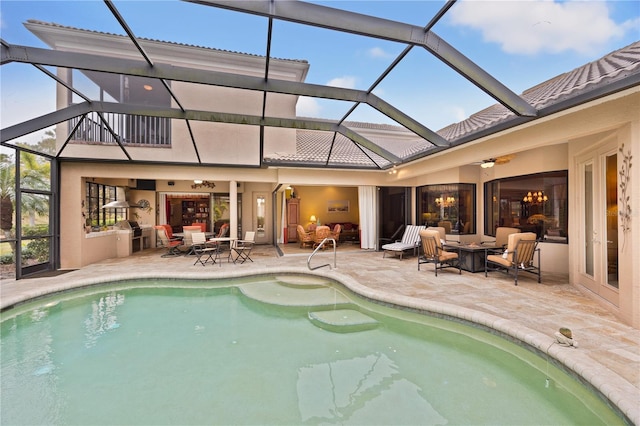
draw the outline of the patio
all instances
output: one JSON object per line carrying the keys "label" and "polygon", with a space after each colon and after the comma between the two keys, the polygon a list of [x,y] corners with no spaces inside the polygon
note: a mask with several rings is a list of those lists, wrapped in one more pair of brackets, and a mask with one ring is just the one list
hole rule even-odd
{"label": "patio", "polygon": [[[236,264],[223,262],[221,267],[194,265],[192,257],[160,258],[163,249],[147,249],[125,258],[107,260],[62,275],[19,280],[3,280],[0,289],[3,308],[35,296],[88,284],[134,277],[218,278],[260,273],[314,273],[338,279],[348,287],[368,297],[420,309],[426,309],[445,315],[474,321],[525,341],[542,351],[549,353],[578,372],[616,403],[635,424],[640,424],[640,331],[621,323],[618,319],[577,289],[568,284],[568,277],[543,274],[541,285],[526,273],[515,287],[512,278],[493,271],[486,279],[483,273],[477,273],[444,271],[436,277],[430,264],[418,272],[416,257],[410,256],[401,261],[396,258],[382,258],[382,252],[362,251],[356,245],[344,244],[338,247],[336,269],[323,268],[310,272],[306,265],[311,249],[300,249],[296,243],[283,246],[284,256],[280,256],[273,246],[256,246],[252,253],[253,263]],[[579,345],[576,349],[553,345],[553,335],[561,326],[570,328]],[[311,261],[312,267],[333,262],[333,253],[328,250],[319,252]]]}

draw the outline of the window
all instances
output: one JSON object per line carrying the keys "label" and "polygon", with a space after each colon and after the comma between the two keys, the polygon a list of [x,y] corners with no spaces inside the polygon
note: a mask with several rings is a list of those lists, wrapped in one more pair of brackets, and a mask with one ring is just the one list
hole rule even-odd
{"label": "window", "polygon": [[115,225],[118,221],[126,219],[127,210],[123,208],[109,209],[103,209],[102,206],[112,201],[117,201],[116,187],[92,182],[87,182],[86,191],[86,202],[85,225],[94,228]]}
{"label": "window", "polygon": [[476,230],[475,217],[475,196],[476,188],[475,184],[459,184],[450,184],[428,185],[417,188],[418,218],[417,222],[426,226],[437,226],[444,227],[447,234],[474,234]]}
{"label": "window", "polygon": [[519,228],[523,232],[535,232],[539,240],[564,243],[568,242],[568,174],[566,170],[493,180],[485,183],[485,231],[487,235],[495,236],[495,229],[500,226]]}

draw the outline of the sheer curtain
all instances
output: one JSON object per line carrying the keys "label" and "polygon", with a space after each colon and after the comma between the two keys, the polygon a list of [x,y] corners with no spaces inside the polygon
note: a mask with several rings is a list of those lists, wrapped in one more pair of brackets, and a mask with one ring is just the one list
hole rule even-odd
{"label": "sheer curtain", "polygon": [[377,246],[376,215],[377,203],[377,186],[358,186],[359,211],[360,243],[362,249],[371,249],[375,250]]}
{"label": "sheer curtain", "polygon": [[160,225],[169,223],[167,219],[167,209],[166,205],[167,201],[167,194],[162,192],[158,194],[158,223],[156,224]]}
{"label": "sheer curtain", "polygon": [[281,196],[282,200],[281,205],[281,218],[279,222],[280,224],[279,235],[277,241],[280,245],[281,244],[285,243],[284,238],[285,230],[287,226],[286,219],[286,192],[282,191]]}

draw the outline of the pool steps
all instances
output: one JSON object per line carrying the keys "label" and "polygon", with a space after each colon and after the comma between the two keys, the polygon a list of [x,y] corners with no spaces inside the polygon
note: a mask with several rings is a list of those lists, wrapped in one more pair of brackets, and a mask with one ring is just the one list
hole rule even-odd
{"label": "pool steps", "polygon": [[379,325],[378,321],[358,311],[350,309],[339,309],[337,310],[332,310],[309,312],[308,316],[310,321],[315,325],[323,329],[330,331],[343,333],[348,332],[356,332],[368,330],[375,328]]}
{"label": "pool steps", "polygon": [[328,331],[344,333],[364,331],[375,328],[379,325],[378,321],[356,310],[350,309],[352,305],[346,297],[334,288],[326,286],[327,282],[319,278],[311,277],[283,276],[278,278],[276,282],[263,282],[237,286],[245,296],[259,302],[286,307],[309,307],[308,317],[312,324]]}

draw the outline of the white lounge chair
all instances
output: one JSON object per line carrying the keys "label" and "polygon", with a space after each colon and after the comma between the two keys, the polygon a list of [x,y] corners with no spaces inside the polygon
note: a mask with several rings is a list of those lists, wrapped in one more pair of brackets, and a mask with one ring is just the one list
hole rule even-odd
{"label": "white lounge chair", "polygon": [[402,260],[404,252],[409,250],[413,250],[415,256],[420,244],[420,238],[419,231],[425,229],[425,226],[411,225],[407,225],[401,240],[384,245],[380,248],[384,251],[383,258],[385,257],[387,252],[397,254],[399,254],[401,260]]}

